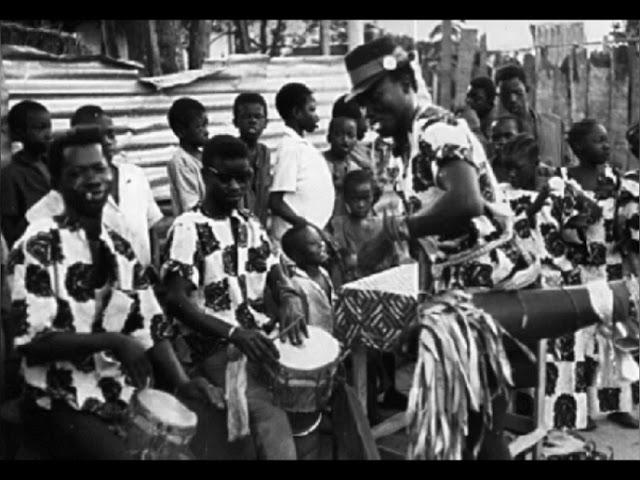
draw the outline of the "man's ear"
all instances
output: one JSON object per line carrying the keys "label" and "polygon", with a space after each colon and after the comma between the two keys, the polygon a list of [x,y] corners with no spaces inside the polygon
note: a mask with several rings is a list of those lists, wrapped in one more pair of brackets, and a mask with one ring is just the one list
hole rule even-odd
{"label": "man's ear", "polygon": [[236,116],[234,115],[232,119],[232,121],[233,125],[237,128],[239,128]]}

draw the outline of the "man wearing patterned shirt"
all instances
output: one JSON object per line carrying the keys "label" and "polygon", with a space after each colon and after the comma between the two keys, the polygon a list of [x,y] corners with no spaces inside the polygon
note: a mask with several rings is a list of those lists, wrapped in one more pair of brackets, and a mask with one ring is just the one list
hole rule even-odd
{"label": "man wearing patterned shirt", "polygon": [[[306,331],[302,307],[295,291],[281,269],[278,259],[273,253],[267,234],[258,219],[247,210],[238,208],[252,177],[247,148],[241,140],[227,135],[218,135],[205,144],[202,160],[206,194],[202,204],[176,218],[169,235],[168,257],[160,273],[166,282],[168,311],[178,320],[181,333],[176,341],[176,347],[185,363],[217,385],[225,387],[228,401],[228,429],[230,442],[252,435],[256,444],[258,456],[263,459],[296,459],[296,452],[290,424],[284,411],[276,407],[264,382],[263,366],[275,366],[278,352],[273,343],[262,331],[272,324],[267,314],[278,317],[282,327],[286,328],[290,319],[298,324],[288,332],[291,343],[299,343]],[[280,309],[275,312],[266,306],[265,289],[271,292]]]}
{"label": "man wearing patterned shirt", "polygon": [[[16,325],[15,345],[23,356],[21,369],[26,384],[24,410],[26,428],[54,458],[111,459],[132,458],[123,438],[127,406],[134,390],[152,384],[155,375],[194,409],[199,402],[199,413],[213,410],[212,404],[222,407],[222,393],[202,378],[189,380],[166,339],[170,330],[143,269],[127,239],[102,223],[102,212],[109,192],[111,177],[102,149],[100,131],[96,129],[72,132],[53,143],[50,156],[50,169],[54,186],[64,198],[64,212],[60,215],[39,219],[30,225],[11,251],[8,265],[13,315]],[[196,437],[201,439],[206,433],[201,428]]]}

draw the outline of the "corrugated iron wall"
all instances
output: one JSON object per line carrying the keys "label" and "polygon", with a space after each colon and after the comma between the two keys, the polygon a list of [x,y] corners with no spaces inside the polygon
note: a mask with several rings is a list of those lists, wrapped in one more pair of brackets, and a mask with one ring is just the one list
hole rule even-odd
{"label": "corrugated iron wall", "polygon": [[144,168],[158,201],[165,201],[170,197],[165,165],[178,143],[169,127],[166,117],[168,109],[174,100],[182,96],[194,97],[205,105],[208,114],[210,135],[222,133],[238,134],[232,124],[232,103],[237,94],[244,91],[256,91],[264,95],[268,105],[269,123],[261,140],[273,150],[277,145],[283,126],[275,108],[275,93],[286,83],[295,81],[305,83],[314,91],[321,120],[318,130],[308,137],[320,149],[326,148],[326,133],[332,104],[338,96],[348,91],[349,81],[341,57],[299,57],[270,59],[254,56],[225,63],[211,62],[205,66],[214,74],[193,80],[194,72],[173,75],[168,82],[163,78],[141,80],[136,68],[125,65],[115,65],[99,60],[73,60],[34,58],[28,55],[22,58],[14,53],[3,61],[6,82],[9,92],[9,107],[27,98],[42,102],[52,113],[54,130],[68,128],[70,115],[79,107],[86,104],[97,104],[112,116],[116,125],[128,128],[129,132],[118,137],[119,143],[131,161]]}

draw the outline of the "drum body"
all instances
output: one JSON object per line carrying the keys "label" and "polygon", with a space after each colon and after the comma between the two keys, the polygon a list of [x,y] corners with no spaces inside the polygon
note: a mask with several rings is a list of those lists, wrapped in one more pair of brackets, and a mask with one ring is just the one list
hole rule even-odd
{"label": "drum body", "polygon": [[326,406],[331,396],[333,385],[333,378],[337,368],[340,349],[339,344],[334,337],[322,329],[312,326],[308,326],[309,338],[304,340],[303,346],[294,346],[276,340],[276,346],[280,353],[280,360],[277,370],[273,376],[272,385],[274,403],[285,411],[299,413],[308,413],[320,411]]}
{"label": "drum body", "polygon": [[146,389],[135,392],[129,404],[127,446],[130,452],[139,459],[180,459],[189,457],[188,444],[196,433],[197,423],[197,416],[174,397],[167,393],[157,390]]}

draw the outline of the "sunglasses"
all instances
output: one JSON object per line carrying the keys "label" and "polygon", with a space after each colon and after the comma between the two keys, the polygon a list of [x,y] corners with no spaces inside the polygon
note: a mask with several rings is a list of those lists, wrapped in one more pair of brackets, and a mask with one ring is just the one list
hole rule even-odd
{"label": "sunglasses", "polygon": [[231,174],[226,173],[222,173],[213,167],[205,167],[206,170],[216,175],[221,183],[227,184],[234,180],[239,183],[246,183],[250,181],[253,175],[253,170],[248,170]]}

